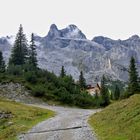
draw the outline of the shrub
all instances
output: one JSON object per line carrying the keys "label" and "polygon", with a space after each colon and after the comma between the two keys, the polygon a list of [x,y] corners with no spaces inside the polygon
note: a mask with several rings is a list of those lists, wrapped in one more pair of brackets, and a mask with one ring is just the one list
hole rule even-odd
{"label": "shrub", "polygon": [[63,87],[61,87],[58,92],[59,100],[59,101],[63,101],[61,102],[68,104],[72,103],[71,97],[67,90]]}
{"label": "shrub", "polygon": [[73,94],[73,97],[74,103],[77,107],[78,106],[85,108],[92,107],[95,105],[94,100],[94,99],[91,95],[87,94],[84,90],[82,93],[77,94]]}
{"label": "shrub", "polygon": [[32,94],[37,97],[41,97],[45,95],[46,89],[45,90],[44,86],[40,85],[37,85],[33,87],[32,90]]}
{"label": "shrub", "polygon": [[37,82],[37,78],[34,72],[29,72],[25,73],[25,80],[33,84],[35,84]]}

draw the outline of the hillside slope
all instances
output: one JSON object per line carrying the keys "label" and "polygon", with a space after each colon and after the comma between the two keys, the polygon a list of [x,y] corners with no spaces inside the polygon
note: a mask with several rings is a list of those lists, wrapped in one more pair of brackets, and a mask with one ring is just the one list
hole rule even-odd
{"label": "hillside slope", "polygon": [[140,95],[134,95],[128,99],[122,100],[110,105],[102,111],[90,117],[89,122],[94,129],[98,136],[100,140],[140,140]]}

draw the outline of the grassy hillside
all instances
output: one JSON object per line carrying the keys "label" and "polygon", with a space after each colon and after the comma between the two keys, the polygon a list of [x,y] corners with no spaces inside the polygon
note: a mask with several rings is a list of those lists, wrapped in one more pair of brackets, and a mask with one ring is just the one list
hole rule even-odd
{"label": "grassy hillside", "polygon": [[92,116],[91,117],[89,120],[89,122],[94,129],[94,130],[97,134],[100,140],[140,140],[140,95],[133,95],[128,99],[122,100],[114,103],[105,108],[103,111],[99,112]]}
{"label": "grassy hillside", "polygon": [[54,112],[53,112],[49,110],[33,107],[25,105],[11,101],[6,100],[4,99],[0,99],[0,113],[4,113],[6,118],[0,118],[0,140],[15,140],[17,135],[28,130],[38,123],[39,122],[44,120],[50,117],[54,116]]}

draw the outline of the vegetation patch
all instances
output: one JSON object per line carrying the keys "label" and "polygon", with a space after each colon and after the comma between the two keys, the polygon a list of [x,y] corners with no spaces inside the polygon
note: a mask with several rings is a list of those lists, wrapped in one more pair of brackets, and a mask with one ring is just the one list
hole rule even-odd
{"label": "vegetation patch", "polygon": [[115,102],[107,107],[102,111],[97,113],[90,117],[89,122],[94,129],[94,130],[97,134],[100,140],[139,140],[140,138],[140,95],[136,94],[132,96],[130,98]]}
{"label": "vegetation patch", "polygon": [[53,116],[54,116],[54,112],[46,109],[36,108],[38,107],[33,107],[29,106],[14,102],[15,101],[4,100],[6,99],[0,99],[0,117],[1,115],[0,122],[0,139],[3,140],[16,140],[16,136],[24,132],[25,132],[30,129],[35,125],[40,122]]}

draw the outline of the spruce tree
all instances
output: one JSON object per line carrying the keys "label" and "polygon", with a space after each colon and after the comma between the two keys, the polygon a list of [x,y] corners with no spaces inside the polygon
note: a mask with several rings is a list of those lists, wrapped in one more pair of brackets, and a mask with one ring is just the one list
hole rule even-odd
{"label": "spruce tree", "polygon": [[28,50],[27,45],[28,47],[26,37],[24,33],[23,34],[23,30],[22,25],[20,25],[19,30],[16,36],[16,37],[12,51],[11,56],[9,60],[9,65],[22,65],[26,63],[27,61]]}
{"label": "spruce tree", "polygon": [[101,105],[103,106],[107,106],[110,102],[109,93],[108,92],[108,88],[106,86],[106,79],[104,75],[103,76],[101,80],[101,92],[100,90],[102,101]]}
{"label": "spruce tree", "polygon": [[95,98],[95,104],[98,108],[100,105],[100,98],[97,91],[95,91],[94,100]]}
{"label": "spruce tree", "polygon": [[79,80],[79,85],[81,89],[85,89],[86,87],[86,81],[83,75],[83,74],[82,70],[80,73]]}
{"label": "spruce tree", "polygon": [[31,64],[31,66],[34,66],[32,67],[37,68],[37,58],[36,47],[34,38],[34,34],[32,32],[31,38],[31,42],[29,50],[29,64]]}
{"label": "spruce tree", "polygon": [[5,64],[2,53],[0,50],[0,73],[4,73],[5,71]]}
{"label": "spruce tree", "polygon": [[61,70],[60,77],[63,78],[67,75],[66,74],[64,66],[62,66]]}
{"label": "spruce tree", "polygon": [[114,96],[114,100],[118,100],[120,97],[120,90],[117,84],[115,87]]}
{"label": "spruce tree", "polygon": [[138,91],[139,89],[138,78],[138,74],[137,69],[135,64],[135,60],[134,57],[131,57],[129,69],[129,80],[128,89],[129,95],[131,95]]}

